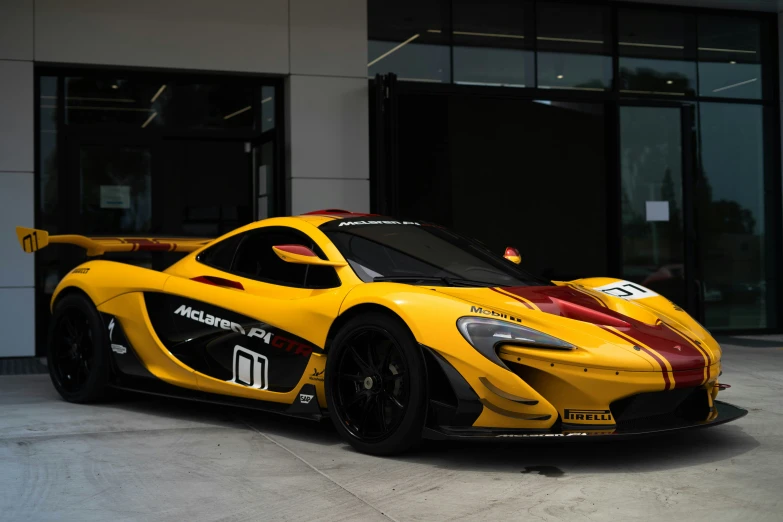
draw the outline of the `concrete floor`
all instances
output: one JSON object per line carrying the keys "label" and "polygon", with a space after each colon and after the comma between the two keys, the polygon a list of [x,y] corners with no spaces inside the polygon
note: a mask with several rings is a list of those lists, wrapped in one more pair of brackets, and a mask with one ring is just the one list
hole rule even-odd
{"label": "concrete floor", "polygon": [[733,385],[721,398],[751,410],[749,415],[736,423],[707,430],[652,439],[608,443],[577,440],[495,444],[429,443],[414,454],[393,458],[377,458],[356,453],[339,439],[329,423],[318,424],[249,411],[157,398],[135,398],[111,404],[84,406],[62,402],[45,375],[0,376],[0,520],[114,520],[234,520],[592,520],[743,520],[783,520],[783,340],[743,340],[752,347],[726,346],[724,381]]}

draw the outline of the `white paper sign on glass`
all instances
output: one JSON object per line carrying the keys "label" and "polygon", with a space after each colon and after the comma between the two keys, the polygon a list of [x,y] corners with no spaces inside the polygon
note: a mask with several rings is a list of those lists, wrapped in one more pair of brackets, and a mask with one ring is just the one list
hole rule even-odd
{"label": "white paper sign on glass", "polygon": [[670,220],[669,201],[646,201],[646,221],[651,222],[667,222]]}
{"label": "white paper sign on glass", "polygon": [[131,209],[131,201],[130,186],[124,185],[100,185],[100,209]]}

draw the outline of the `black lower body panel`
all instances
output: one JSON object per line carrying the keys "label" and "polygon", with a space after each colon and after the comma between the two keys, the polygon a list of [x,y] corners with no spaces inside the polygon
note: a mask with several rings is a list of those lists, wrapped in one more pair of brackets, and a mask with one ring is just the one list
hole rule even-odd
{"label": "black lower body panel", "polygon": [[655,417],[651,417],[645,422],[641,421],[609,430],[561,429],[556,429],[552,431],[532,430],[519,430],[480,428],[462,428],[456,429],[445,427],[435,429],[429,428],[423,433],[426,438],[438,440],[478,440],[523,439],[572,438],[583,440],[588,439],[609,439],[614,440],[671,433],[720,425],[739,419],[747,414],[747,410],[719,401],[715,401],[717,415],[711,420],[707,421],[669,420],[665,422],[659,422]]}

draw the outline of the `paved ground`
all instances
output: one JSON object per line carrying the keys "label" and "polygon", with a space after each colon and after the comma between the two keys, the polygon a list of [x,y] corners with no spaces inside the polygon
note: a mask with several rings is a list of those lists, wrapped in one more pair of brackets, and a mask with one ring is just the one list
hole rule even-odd
{"label": "paved ground", "polygon": [[376,458],[358,454],[341,442],[328,423],[318,424],[240,410],[172,400],[142,398],[98,406],[71,405],[60,400],[45,375],[0,376],[0,520],[156,521],[241,520],[580,520],[599,521],[638,520],[783,521],[783,339],[743,339],[747,347],[726,346],[724,381],[733,385],[721,398],[749,409],[751,414],[733,425],[656,439],[608,443],[570,441],[505,444],[430,444],[414,454],[398,458]]}

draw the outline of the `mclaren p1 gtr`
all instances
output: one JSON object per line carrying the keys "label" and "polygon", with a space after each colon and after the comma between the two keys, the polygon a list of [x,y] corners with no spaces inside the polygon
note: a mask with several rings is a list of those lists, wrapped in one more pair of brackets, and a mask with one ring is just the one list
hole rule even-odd
{"label": "mclaren p1 gtr", "polygon": [[65,276],[54,291],[47,354],[52,383],[67,402],[94,402],[115,388],[252,407],[317,420],[330,416],[338,432],[359,451],[387,455],[407,450],[423,438],[481,439],[580,436],[626,436],[716,425],[741,417],[745,410],[717,401],[722,349],[709,333],[681,308],[640,284],[609,278],[593,278],[564,282],[541,280],[519,267],[519,253],[511,248],[502,256],[439,225],[326,209],[299,216],[264,219],[215,239],[91,238],[70,235],[50,236],[43,230],[16,228],[21,247],[28,253],[58,242],[82,246],[88,256],[137,251],[184,252],[185,256],[162,272],[102,258],[85,262]]}

